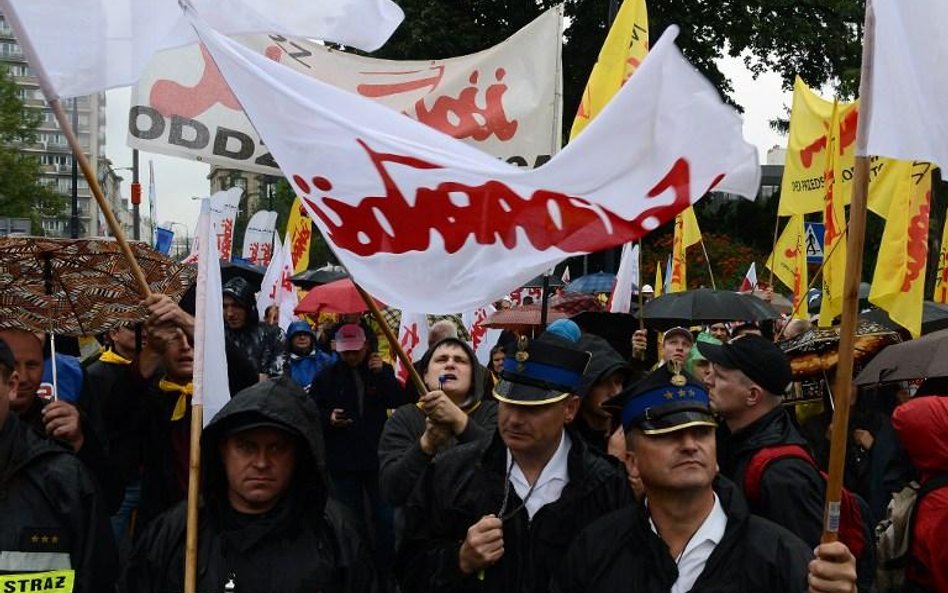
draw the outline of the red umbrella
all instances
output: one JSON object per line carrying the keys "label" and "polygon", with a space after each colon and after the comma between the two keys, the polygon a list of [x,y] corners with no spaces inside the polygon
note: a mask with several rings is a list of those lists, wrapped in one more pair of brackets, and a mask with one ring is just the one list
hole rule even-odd
{"label": "red umbrella", "polygon": [[[350,278],[345,278],[312,288],[297,306],[294,312],[298,314],[305,314],[316,315],[322,312],[331,313],[358,313],[367,311],[368,307]],[[376,299],[376,304],[380,307],[385,307]]]}

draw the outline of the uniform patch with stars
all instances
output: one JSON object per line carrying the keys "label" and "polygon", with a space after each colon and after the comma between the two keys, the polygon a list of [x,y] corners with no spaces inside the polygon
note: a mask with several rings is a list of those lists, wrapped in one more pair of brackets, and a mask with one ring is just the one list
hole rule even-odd
{"label": "uniform patch with stars", "polygon": [[35,527],[30,526],[21,528],[19,540],[19,549],[29,552],[69,551],[69,546],[68,537],[61,528],[49,527]]}

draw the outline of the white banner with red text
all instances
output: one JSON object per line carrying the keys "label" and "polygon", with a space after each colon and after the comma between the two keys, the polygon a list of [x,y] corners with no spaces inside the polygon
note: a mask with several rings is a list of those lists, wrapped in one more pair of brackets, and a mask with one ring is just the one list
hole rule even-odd
{"label": "white banner with red text", "polygon": [[[295,71],[378,102],[438,130],[466,142],[495,157],[522,166],[534,167],[548,160],[559,149],[561,108],[560,39],[560,9],[551,9],[505,41],[487,50],[466,56],[441,60],[413,61],[383,60],[349,54],[304,40],[292,40],[279,36],[256,35],[239,38],[246,47]],[[192,46],[158,54],[134,90],[130,109],[128,143],[130,147],[208,162],[221,166],[272,175],[280,174],[267,146],[261,140],[204,49]]]}
{"label": "white banner with red text", "polygon": [[583,134],[542,166],[533,170],[515,167],[378,104],[300,74],[211,31],[195,19],[199,33],[230,86],[342,264],[367,291],[391,306],[434,314],[473,309],[502,296],[568,256],[595,251],[635,240],[655,229],[713,189],[752,197],[758,192],[760,174],[756,148],[743,140],[739,116],[720,100],[717,90],[688,63],[674,44],[677,28],[670,28],[641,67]]}

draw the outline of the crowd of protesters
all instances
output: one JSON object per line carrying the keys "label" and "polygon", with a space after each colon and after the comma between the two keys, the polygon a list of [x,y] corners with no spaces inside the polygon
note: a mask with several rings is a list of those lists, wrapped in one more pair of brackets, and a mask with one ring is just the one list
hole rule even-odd
{"label": "crowd of protesters", "polygon": [[[496,592],[585,591],[876,591],[875,526],[885,518],[888,502],[914,480],[933,485],[948,472],[948,399],[941,379],[929,379],[915,392],[861,393],[855,402],[845,485],[852,512],[841,542],[821,543],[831,409],[813,414],[785,399],[793,382],[789,362],[766,328],[739,322],[635,332],[625,338],[633,356],[625,359],[613,343],[562,319],[534,338],[506,332],[482,364],[452,320],[433,324],[426,354],[414,364],[428,392],[399,381],[371,323],[357,314],[317,325],[298,319],[284,331],[259,319],[251,285],[238,277],[223,285],[223,308],[230,401],[210,420],[201,436],[201,489],[197,545],[197,591],[253,593],[311,591]],[[145,301],[150,316],[139,328],[122,326],[108,332],[102,352],[82,368],[74,397],[48,400],[38,395],[44,364],[44,338],[22,330],[0,330],[0,591],[183,592],[194,357],[194,318],[169,298],[156,294]],[[906,591],[948,591],[948,549],[938,543],[948,529],[948,488],[930,487],[916,509],[904,574]],[[793,321],[780,337],[785,339],[808,329]]]}

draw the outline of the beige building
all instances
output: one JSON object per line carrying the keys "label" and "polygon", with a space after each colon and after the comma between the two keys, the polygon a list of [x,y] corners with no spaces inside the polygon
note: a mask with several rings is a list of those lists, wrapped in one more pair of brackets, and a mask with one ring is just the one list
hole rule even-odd
{"label": "beige building", "polygon": [[[0,63],[6,66],[12,79],[18,85],[20,98],[28,108],[38,111],[41,115],[41,123],[37,131],[37,143],[31,146],[23,146],[23,150],[38,155],[43,171],[43,179],[57,192],[67,197],[71,205],[72,187],[72,153],[39,87],[38,82],[22,51],[6,18],[0,13]],[[104,151],[105,139],[105,94],[77,98],[74,103],[78,113],[78,125],[76,132],[84,152],[101,180],[103,175],[100,163]],[[77,192],[78,197],[79,233],[80,237],[97,235],[99,230],[99,210],[88,185],[80,171]],[[43,231],[48,236],[70,236],[70,209],[68,205],[63,216],[42,220]],[[73,100],[66,100],[63,105],[72,118]]]}

